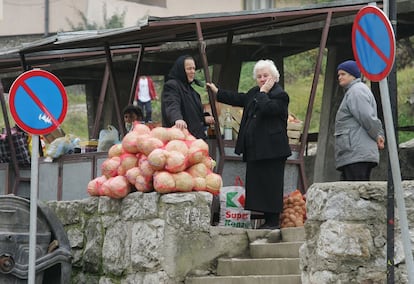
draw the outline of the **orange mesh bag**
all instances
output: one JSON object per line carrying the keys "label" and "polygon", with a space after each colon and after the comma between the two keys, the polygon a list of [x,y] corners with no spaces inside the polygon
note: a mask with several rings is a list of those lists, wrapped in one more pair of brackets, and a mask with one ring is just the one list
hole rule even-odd
{"label": "orange mesh bag", "polygon": [[298,189],[288,195],[284,197],[283,206],[283,211],[281,215],[281,228],[294,227],[299,227],[303,226],[306,219],[306,202],[305,198]]}

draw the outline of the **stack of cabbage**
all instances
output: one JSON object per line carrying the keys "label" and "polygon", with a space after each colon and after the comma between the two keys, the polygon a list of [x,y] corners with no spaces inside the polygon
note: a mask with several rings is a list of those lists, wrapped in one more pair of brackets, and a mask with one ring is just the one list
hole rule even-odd
{"label": "stack of cabbage", "polygon": [[175,128],[154,127],[152,130],[144,124],[136,123],[132,131],[123,138],[121,144],[113,145],[108,152],[108,157],[103,163],[101,169],[102,175],[89,182],[87,190],[91,196],[108,196],[114,198],[123,198],[132,191],[149,192],[154,190],[161,193],[200,191],[207,191],[217,195],[222,185],[222,177],[212,171],[216,163],[209,155],[208,143],[201,139],[195,139],[188,131]]}

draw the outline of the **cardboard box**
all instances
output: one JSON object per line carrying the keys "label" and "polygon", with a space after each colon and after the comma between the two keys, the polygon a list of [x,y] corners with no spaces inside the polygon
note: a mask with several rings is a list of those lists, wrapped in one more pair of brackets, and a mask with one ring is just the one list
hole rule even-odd
{"label": "cardboard box", "polygon": [[57,129],[52,132],[48,134],[43,135],[44,140],[49,144],[53,142],[56,138],[63,137],[65,136],[65,132],[59,126]]}

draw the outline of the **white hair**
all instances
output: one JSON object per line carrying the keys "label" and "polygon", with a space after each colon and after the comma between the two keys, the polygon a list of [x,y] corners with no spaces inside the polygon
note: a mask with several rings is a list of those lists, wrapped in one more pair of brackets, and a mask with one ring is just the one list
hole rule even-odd
{"label": "white hair", "polygon": [[275,78],[276,82],[279,82],[280,74],[276,66],[272,60],[267,59],[265,60],[259,60],[255,65],[253,71],[253,78],[256,79],[256,77],[258,70],[264,69],[268,69],[270,72]]}

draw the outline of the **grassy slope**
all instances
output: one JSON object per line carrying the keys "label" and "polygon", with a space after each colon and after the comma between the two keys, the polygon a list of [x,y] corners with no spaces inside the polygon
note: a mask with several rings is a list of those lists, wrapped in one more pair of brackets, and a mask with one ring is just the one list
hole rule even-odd
{"label": "grassy slope", "polygon": [[[285,89],[288,93],[290,97],[289,111],[297,116],[301,120],[305,120],[313,77],[312,75],[304,76],[299,76],[294,79],[292,79],[290,75],[292,71],[298,70],[296,59],[292,58],[291,61],[286,60],[285,65],[285,69],[287,74]],[[408,100],[414,93],[414,87],[412,81],[414,71],[414,67],[408,67],[398,71],[397,79],[398,91],[398,126],[414,126],[414,105],[409,105]],[[310,132],[318,132],[319,128],[323,85],[324,79],[322,75],[319,81],[311,118]],[[244,64],[242,76],[240,83],[239,91],[245,91],[255,84],[251,76],[253,67],[253,63]],[[405,132],[399,131],[399,142],[404,142],[414,138],[414,132]],[[291,68],[288,66],[296,66]]]}
{"label": "grassy slope", "polygon": [[[407,102],[408,98],[414,93],[414,88],[412,82],[414,71],[414,67],[410,67],[399,71],[397,76],[398,84],[398,102],[399,126],[405,126],[414,125],[414,107]],[[294,79],[289,78],[293,76],[286,75],[286,90],[289,94],[290,98],[290,112],[295,114],[298,118],[303,120],[306,115],[307,106],[312,82],[312,75],[304,76],[299,76]],[[70,133],[78,136],[83,140],[88,140],[88,135],[86,113],[77,111],[71,112],[71,106],[78,104],[84,104],[85,100],[84,93],[78,89],[68,88],[69,111],[62,126],[66,133]],[[321,104],[323,78],[320,78],[312,115],[310,132],[318,132]],[[246,91],[255,84],[252,75],[253,63],[246,63],[243,67],[239,90]],[[153,103],[153,118],[156,122],[160,120],[160,102],[158,101]],[[414,138],[414,132],[399,132],[399,141],[403,142]],[[294,69],[299,65],[295,62],[291,63],[287,59],[285,69],[286,74],[294,72],[289,66],[296,66]],[[157,88],[160,97],[161,87],[162,80],[156,80]],[[207,99],[204,89],[197,89],[202,95],[204,103]],[[3,117],[0,115],[0,127],[4,127]],[[294,61],[298,59],[291,59]]]}

